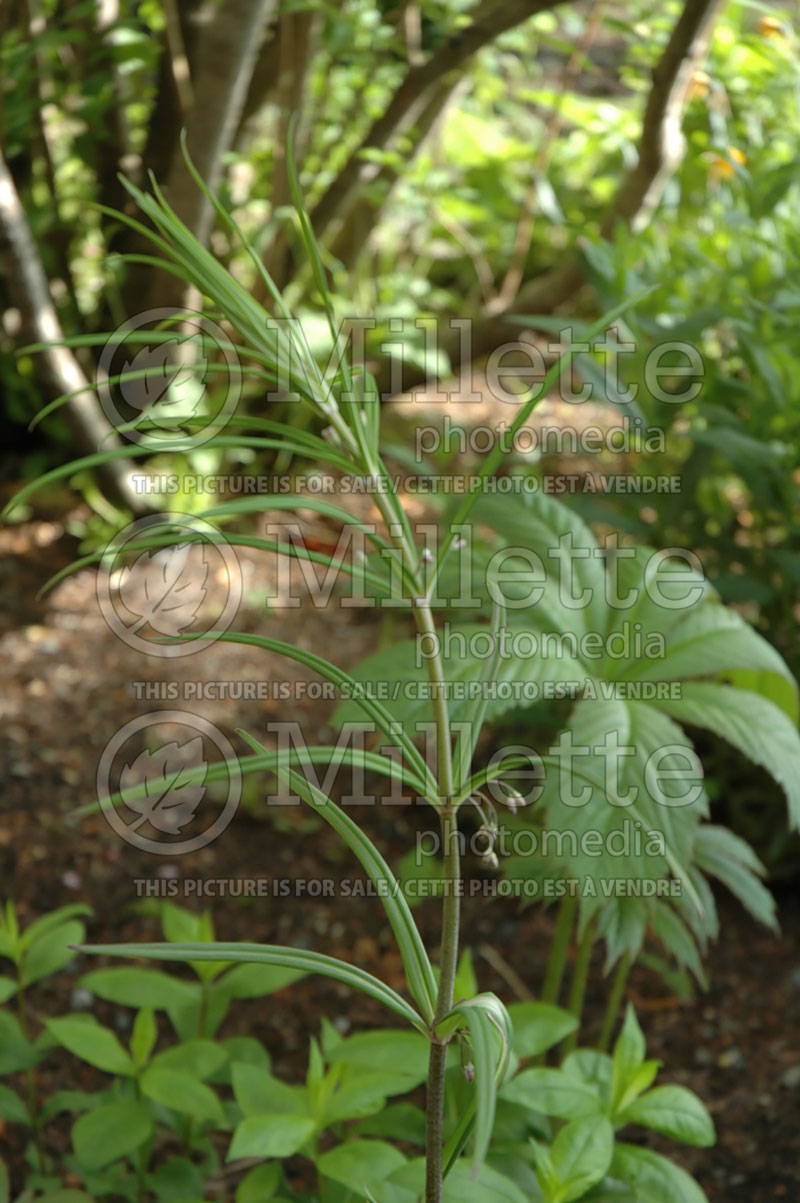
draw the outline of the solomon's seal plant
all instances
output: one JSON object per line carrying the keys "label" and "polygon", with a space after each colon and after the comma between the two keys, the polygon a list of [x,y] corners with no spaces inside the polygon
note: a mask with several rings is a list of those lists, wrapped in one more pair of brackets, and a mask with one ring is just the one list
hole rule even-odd
{"label": "solomon's seal plant", "polygon": [[[659,1085],[631,1009],[611,1053],[575,1047],[590,942],[605,938],[610,965],[637,957],[647,924],[680,961],[698,968],[695,943],[714,933],[713,903],[704,873],[717,874],[764,920],[773,916],[748,846],[702,821],[708,808],[701,784],[688,804],[680,771],[698,766],[682,724],[711,727],[769,769],[788,790],[793,823],[800,817],[800,740],[789,716],[796,690],[781,659],[738,618],[719,606],[700,581],[638,548],[607,555],[570,509],[544,497],[490,503],[479,484],[497,473],[503,450],[497,444],[482,463],[478,482],[442,523],[435,553],[417,534],[382,455],[380,397],[364,365],[351,364],[288,154],[299,227],[330,331],[332,353],[324,370],[251,245],[219,202],[210,197],[225,228],[243,243],[272,300],[270,313],[193,238],[154,183],[151,196],[125,183],[151,227],[121,216],[149,238],[162,264],[201,294],[255,384],[292,393],[304,409],[306,424],[236,413],[205,446],[291,456],[366,481],[382,522],[377,530],[340,504],[312,493],[233,498],[200,511],[204,523],[228,523],[259,511],[304,508],[364,536],[371,548],[365,558],[340,559],[289,540],[226,530],[228,541],[317,563],[372,595],[406,605],[417,635],[350,673],[323,656],[262,633],[224,632],[218,638],[286,657],[330,682],[347,697],[339,718],[365,722],[379,737],[372,749],[341,744],[272,750],[243,730],[242,774],[269,771],[337,834],[372,881],[402,956],[407,990],[403,993],[353,963],[303,948],[214,941],[208,924],[169,917],[165,943],[90,946],[87,954],[191,963],[198,981],[179,985],[161,971],[119,968],[88,974],[88,989],[140,1006],[129,1049],[90,1019],[50,1020],[50,1037],[116,1080],[72,1127],[75,1164],[88,1190],[135,1198],[172,1189],[150,1164],[159,1123],[178,1127],[187,1151],[197,1141],[210,1159],[209,1131],[230,1131],[228,1158],[252,1166],[237,1202],[291,1194],[280,1162],[297,1153],[315,1164],[321,1199],[402,1203],[500,1199],[570,1203],[581,1198],[691,1203],[704,1197],[698,1185],[667,1158],[615,1137],[620,1129],[639,1124],[698,1146],[713,1142],[712,1124],[700,1101],[679,1086]],[[577,836],[528,870],[553,879],[678,881],[679,895],[642,900],[595,890],[563,904],[542,1001],[507,1006],[459,964],[461,831],[477,814],[485,867],[496,865],[498,837],[505,824]],[[288,1086],[273,1077],[266,1058],[219,1046],[214,1035],[228,1003],[312,972],[366,993],[404,1029],[340,1038],[328,1024],[311,1044],[305,1086]],[[398,784],[433,812],[440,844],[441,941],[432,957],[393,870],[351,815],[322,791],[309,769],[333,761]],[[542,772],[535,798],[528,797],[515,774],[530,761],[527,753],[484,759],[481,731],[509,708],[503,681],[569,686],[576,698],[560,738],[537,762]],[[438,621],[452,610],[461,624],[460,590],[477,590],[463,640],[489,635],[492,651],[483,658],[445,654]],[[659,660],[619,658],[601,648],[624,619],[663,639]],[[560,637],[559,654],[502,657],[504,635]],[[112,459],[152,455],[146,439],[80,460],[43,478],[61,477]],[[627,820],[647,830],[651,840],[643,852],[608,854],[608,839]],[[577,922],[580,940],[569,1013],[556,1006],[570,932]],[[163,1008],[182,1043],[172,1054],[154,1053],[154,1014]],[[511,429],[512,439],[563,369],[562,360],[519,407]],[[170,546],[178,536],[163,522],[129,546],[131,550]],[[418,678],[429,688],[378,696],[368,681]],[[622,598],[635,593],[634,616],[607,601],[612,569]],[[20,1025],[13,1071],[29,1069],[28,1037]],[[680,696],[631,688],[641,682],[682,682]],[[410,1100],[386,1105],[425,1081],[424,1116]],[[589,342],[635,301],[633,297],[588,330]],[[117,1168],[112,1188],[92,1175],[107,1163],[103,1146]],[[625,981],[617,975],[606,1039],[610,1036]],[[600,863],[581,839],[591,830],[607,853]],[[570,564],[578,589],[565,595],[558,576]],[[458,565],[467,543],[475,573],[466,582]],[[560,1067],[541,1063],[547,1050],[564,1042]],[[424,755],[416,740],[418,719],[433,732]],[[190,412],[181,417],[182,438],[205,421]],[[4,955],[23,957],[15,935],[7,933]],[[141,433],[158,423],[145,410],[134,422]],[[662,604],[641,584],[655,572]],[[78,942],[71,917],[55,929]],[[35,1137],[39,1120],[32,1101],[25,1112]],[[110,800],[117,806],[138,796],[131,788]],[[187,1197],[199,1197],[203,1185],[186,1180]],[[623,768],[610,782],[609,757]]]}

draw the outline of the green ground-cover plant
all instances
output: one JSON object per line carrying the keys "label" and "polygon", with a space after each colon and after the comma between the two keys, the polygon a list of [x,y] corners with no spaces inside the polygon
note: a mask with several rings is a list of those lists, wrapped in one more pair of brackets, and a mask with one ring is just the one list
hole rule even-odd
{"label": "green ground-cover plant", "polygon": [[[309,494],[229,500],[203,512],[204,519],[222,522],[267,509],[300,507],[326,515],[366,535],[375,550],[365,563],[341,561],[282,541],[230,531],[230,541],[319,562],[408,608],[425,647],[433,737],[430,755],[423,756],[403,715],[329,660],[277,638],[228,631],[221,638],[295,660],[359,701],[360,711],[379,736],[376,750],[327,745],[276,753],[242,731],[252,753],[239,760],[242,773],[270,771],[341,837],[374,885],[402,956],[409,997],[347,961],[293,947],[212,942],[208,930],[186,921],[181,939],[162,943],[87,947],[92,954],[188,961],[199,975],[181,1038],[207,1039],[227,998],[225,985],[241,967],[265,966],[323,975],[361,990],[405,1022],[404,1039],[425,1053],[425,1156],[410,1160],[397,1145],[365,1137],[321,1152],[314,1138],[333,1117],[325,1098],[340,1085],[331,1048],[312,1050],[305,1097],[288,1111],[285,1088],[255,1082],[247,1108],[243,1083],[234,1095],[245,1116],[236,1127],[229,1156],[258,1156],[267,1164],[301,1151],[334,1183],[321,1197],[335,1201],[362,1197],[384,1203],[436,1202],[444,1198],[542,1198],[552,1203],[625,1196],[644,1203],[703,1197],[699,1187],[667,1160],[615,1140],[614,1130],[633,1120],[706,1145],[713,1135],[701,1105],[668,1086],[647,1094],[656,1066],[645,1062],[642,1037],[630,1013],[610,1059],[603,1053],[571,1052],[561,1069],[532,1066],[517,1074],[519,1028],[527,1019],[472,983],[463,995],[457,987],[462,871],[459,826],[487,788],[497,786],[505,809],[516,813],[525,801],[513,778],[526,759],[514,754],[482,768],[475,755],[501,665],[500,638],[536,578],[542,595],[525,616],[532,630],[603,636],[619,616],[605,606],[606,571],[591,533],[563,507],[511,507],[501,516],[485,506],[478,488],[465,495],[444,524],[436,555],[417,536],[380,449],[380,399],[367,371],[348,362],[318,252],[302,204],[289,156],[297,215],[332,339],[332,365],[323,370],[254,253],[278,322],[191,236],[154,185],[154,196],[126,186],[156,232],[141,226],[171,271],[200,292],[237,334],[236,350],[264,380],[295,393],[311,419],[303,428],[259,417],[236,420],[213,441],[220,445],[276,448],[367,481],[383,524],[378,532],[339,505]],[[774,675],[789,680],[781,659],[734,617],[708,601],[695,573],[698,605],[673,626],[668,568],[661,607],[646,616],[668,642],[657,681],[717,676],[730,668],[750,672],[748,692],[713,680],[684,684],[684,701],[665,705],[600,698],[579,700],[566,734],[588,742],[611,735],[632,745],[630,773],[647,820],[661,832],[663,848],[645,864],[649,878],[676,881],[683,891],[682,917],[699,939],[709,935],[713,908],[700,868],[715,872],[732,851],[738,891],[753,900],[758,864],[745,847],[702,826],[702,788],[690,809],[670,787],[659,810],[646,775],[647,753],[667,750],[666,769],[683,768],[691,746],[673,718],[718,729],[765,763],[786,784],[800,756],[796,727],[768,695]],[[432,810],[442,850],[441,948],[435,965],[391,868],[351,815],[298,769],[331,761],[399,781]],[[476,686],[460,710],[447,701],[452,665],[437,646],[438,583],[447,599],[455,556],[477,518],[528,562],[515,572],[516,594],[496,563],[489,562],[482,582],[492,604],[473,609],[496,644],[490,659],[458,666]],[[590,821],[604,835],[630,803],[609,786],[593,761],[577,769],[555,753],[540,757],[557,794],[547,804],[547,824],[581,832]],[[606,935],[612,960],[635,957],[648,919],[672,953],[692,940],[669,906],[620,913],[584,908],[584,931]],[[576,655],[570,660],[516,659],[513,671],[545,681],[613,682],[637,678],[634,664],[591,666]],[[174,1078],[151,1074],[152,1024],[138,1020],[137,1051],[113,1048],[121,1075],[181,1097]],[[577,582],[590,598],[586,613],[563,601],[552,572],[539,579],[529,557],[538,549],[560,568],[577,557]],[[149,447],[133,446],[88,457],[43,478],[56,479],[107,460],[148,455]],[[569,932],[566,920],[560,925],[545,993],[555,997]],[[560,363],[519,407],[511,431],[521,427],[564,366]],[[766,751],[755,751],[741,708],[772,727]],[[133,547],[167,547],[178,539],[166,518]],[[567,783],[589,790],[578,819],[562,807]],[[603,865],[606,875],[628,881],[643,877],[641,864]],[[587,331],[593,340],[635,302],[627,299]],[[503,456],[498,444],[481,465],[481,480],[491,481]],[[115,1104],[139,1109],[143,1145],[150,1135],[136,1090]],[[572,1010],[577,1011],[588,942],[582,938]],[[509,1106],[527,1108],[541,1119],[499,1122]],[[642,549],[618,557],[636,575],[643,571]],[[586,882],[598,873],[594,862],[571,867]],[[492,1141],[499,1132],[512,1150],[492,1158]],[[114,804],[132,802],[143,792],[134,788],[112,798]],[[575,1031],[575,1018],[535,1053]],[[268,1166],[262,1175],[279,1193],[279,1172]],[[217,214],[234,236],[239,231],[219,203]],[[497,824],[489,810],[483,819],[490,843]],[[695,639],[707,658],[687,664]],[[177,437],[184,440],[200,419],[188,418]],[[620,1002],[625,978],[617,979],[612,998]],[[168,776],[142,789],[170,785]],[[794,822],[798,805],[789,787]],[[392,1047],[389,1036],[372,1045]]]}
{"label": "green ground-cover plant", "polygon": [[[233,1001],[263,996],[290,984],[299,974],[272,965],[213,962],[217,950],[209,914],[195,915],[169,903],[159,904],[165,937],[176,942],[193,936],[198,957],[192,964],[196,981],[140,966],[94,969],[77,979],[92,1007],[96,998],[134,1012],[126,1039],[85,1011],[62,1016],[16,1021],[11,1010],[15,999],[24,1018],[26,991],[75,957],[70,941],[80,937],[86,907],[79,904],[45,915],[20,931],[13,906],[7,902],[0,927],[1,954],[17,967],[0,1017],[3,1039],[0,1118],[29,1134],[29,1169],[19,1203],[87,1203],[92,1199],[198,1201],[225,1181],[224,1150],[236,1203],[273,1199],[341,1200],[362,1198],[411,1203],[418,1196],[424,1174],[425,1114],[414,1099],[427,1074],[427,1041],[422,1033],[386,1028],[344,1037],[325,1019],[318,1038],[311,1037],[305,1083],[289,1085],[273,1075],[268,1050],[253,1036],[218,1037],[217,1030]],[[507,1008],[513,1031],[486,1164],[474,1175],[457,1160],[465,1139],[463,1115],[469,1115],[472,1068],[466,1050],[451,1046],[447,1070],[449,1092],[446,1199],[540,1199],[548,1203],[606,1196],[590,1192],[603,1181],[616,1197],[703,1199],[694,1181],[665,1157],[616,1138],[629,1125],[649,1128],[685,1144],[704,1146],[714,1141],[713,1123],[700,1101],[682,1086],[652,1086],[659,1064],[645,1059],[644,1039],[630,1007],[611,1056],[580,1048],[567,1053],[560,1068],[537,1067],[535,1060],[576,1031],[577,1019],[557,1006],[527,1001]],[[58,1089],[44,1098],[35,1074],[59,1048],[102,1075],[98,1090]],[[51,1135],[70,1116],[70,1147],[63,1168],[81,1187],[63,1187],[63,1171],[50,1155]],[[300,1158],[317,1181],[314,1193],[297,1196],[283,1163]],[[456,994],[473,994],[477,988],[468,956],[464,956],[456,974]],[[0,1163],[0,1198],[10,1199],[7,1174]]]}

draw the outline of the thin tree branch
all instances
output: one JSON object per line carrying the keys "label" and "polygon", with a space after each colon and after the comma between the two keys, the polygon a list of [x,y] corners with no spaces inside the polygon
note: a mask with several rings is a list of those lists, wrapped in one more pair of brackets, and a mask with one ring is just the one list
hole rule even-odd
{"label": "thin tree branch", "polygon": [[[20,312],[26,338],[37,342],[56,343],[64,338],[50,292],[44,270],[21,204],[13,179],[0,152],[0,233],[8,261],[7,283],[10,297]],[[106,419],[79,363],[69,348],[53,345],[36,357],[36,367],[50,399],[63,394],[83,390],[63,406],[66,420],[81,450],[88,453],[112,449],[120,444]],[[116,460],[100,467],[99,473],[115,499],[137,513],[142,508],[141,499],[134,491],[127,468]]]}
{"label": "thin tree branch", "polygon": [[[671,174],[681,161],[683,150],[681,122],[691,74],[706,51],[715,16],[722,0],[687,0],[683,11],[653,72],[653,85],[645,108],[637,165],[623,180],[602,224],[603,237],[611,238],[617,222],[638,226],[650,219]],[[520,313],[551,313],[573,297],[586,282],[579,256],[572,254],[559,266],[523,286],[515,298],[515,310]],[[473,322],[470,352],[473,359],[480,358],[505,342],[519,339],[519,328],[507,322],[504,313],[498,313]],[[458,356],[462,343],[462,331],[449,329],[439,338],[439,347],[453,360]],[[404,365],[403,388],[408,389],[429,379],[425,372],[412,365]],[[378,374],[378,383],[385,388],[392,377],[392,363],[383,363]]]}
{"label": "thin tree branch", "polygon": [[317,238],[325,236],[334,220],[346,213],[364,179],[375,173],[375,165],[363,162],[363,153],[368,150],[385,148],[397,134],[414,124],[425,105],[426,92],[442,78],[454,72],[479,50],[505,32],[539,13],[551,10],[564,0],[485,0],[478,10],[471,25],[454,33],[426,62],[410,67],[383,114],[375,121],[313,210],[311,220]]}

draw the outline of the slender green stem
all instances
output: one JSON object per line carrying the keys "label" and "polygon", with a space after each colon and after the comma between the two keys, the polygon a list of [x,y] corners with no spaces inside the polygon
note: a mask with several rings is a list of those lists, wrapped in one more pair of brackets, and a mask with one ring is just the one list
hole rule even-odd
{"label": "slender green stem", "polygon": [[631,966],[631,960],[630,953],[626,951],[621,957],[617,967],[608,1000],[597,1045],[599,1051],[605,1052],[609,1049],[612,1033],[618,1016]]}
{"label": "slender green stem", "polygon": [[[460,917],[460,892],[461,886],[457,815],[449,801],[442,808],[441,825],[444,854],[442,928],[438,994],[434,1026],[452,1009],[454,984],[457,967]],[[442,1196],[443,1170],[443,1134],[446,1058],[447,1042],[433,1037],[430,1050],[426,1105],[426,1174],[425,1203],[440,1203]]]}
{"label": "slender green stem", "polygon": [[[41,1117],[33,1067],[26,1067],[24,1075],[28,1109],[30,1117],[33,1142],[36,1152],[39,1169],[41,1173],[45,1173],[45,1160],[42,1133]],[[20,965],[18,972],[18,981],[17,1000],[18,1016],[21,1030],[25,1039],[29,1041],[29,1030],[26,995],[22,980],[22,970]]]}
{"label": "slender green stem", "polygon": [[577,898],[568,894],[563,897],[560,904],[546,969],[546,973],[541,995],[541,1001],[551,1004],[556,1004],[560,994],[577,906]]}
{"label": "slender green stem", "polygon": [[[592,949],[594,941],[594,923],[591,919],[587,924],[580,941],[574,966],[567,1007],[571,1013],[579,1022],[582,1014]],[[563,1044],[563,1054],[566,1055],[576,1047],[579,1029],[577,1028],[565,1040]]]}

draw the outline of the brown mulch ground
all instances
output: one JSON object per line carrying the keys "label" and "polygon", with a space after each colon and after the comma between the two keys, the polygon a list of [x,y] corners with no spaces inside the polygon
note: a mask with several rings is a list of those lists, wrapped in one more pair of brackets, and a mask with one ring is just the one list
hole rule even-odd
{"label": "brown mulch ground", "polygon": [[[331,835],[291,808],[274,811],[249,794],[230,827],[210,846],[178,858],[157,858],[122,841],[101,814],[70,823],[70,811],[93,800],[96,765],[108,740],[124,723],[149,710],[180,706],[219,726],[232,740],[239,725],[260,736],[274,719],[296,719],[310,740],[327,740],[331,705],[300,698],[246,702],[185,700],[186,687],[203,681],[302,680],[312,676],[247,647],[215,643],[197,656],[175,659],[142,656],[114,636],[99,613],[91,569],[71,578],[41,602],[34,595],[47,576],[76,555],[58,523],[37,521],[0,531],[0,589],[2,597],[0,684],[3,796],[0,805],[0,895],[14,898],[24,921],[71,900],[87,901],[95,912],[88,929],[91,941],[157,938],[154,922],[134,912],[138,880],[350,878],[353,864]],[[754,925],[734,904],[721,897],[722,937],[709,957],[710,991],[683,1004],[646,970],[636,970],[628,987],[647,1035],[649,1054],[665,1062],[664,1079],[686,1084],[706,1101],[718,1126],[718,1145],[710,1150],[680,1150],[680,1161],[700,1179],[712,1203],[800,1198],[800,902],[785,887],[779,900],[783,934],[777,938]],[[292,943],[347,957],[399,985],[402,970],[376,903],[335,896],[321,899],[215,899],[208,902],[219,938]],[[236,1021],[267,1042],[278,1073],[300,1074],[310,1037],[325,1014],[343,1029],[386,1022],[368,1001],[321,979],[309,979],[268,1001],[243,1005]],[[472,947],[481,986],[513,1002],[515,995],[496,966],[511,965],[530,991],[541,982],[552,915],[505,899],[471,899],[465,904],[464,941]],[[254,556],[244,556],[246,594],[234,628],[294,639],[345,666],[392,637],[371,612],[316,609],[265,612],[262,595],[269,570]],[[418,808],[370,808],[363,825],[395,864],[427,819]],[[67,1010],[76,978],[66,972],[54,986],[43,987],[34,1002],[45,1015]],[[177,682],[181,700],[137,697],[133,682]],[[604,1003],[604,982],[597,972],[589,1001],[587,1036],[597,1027]],[[416,913],[427,939],[436,939],[436,904],[423,904]],[[0,1155],[12,1158],[18,1146],[12,1127],[0,1132]],[[480,950],[489,943],[498,955],[489,962]],[[222,583],[208,580],[211,603]]]}

